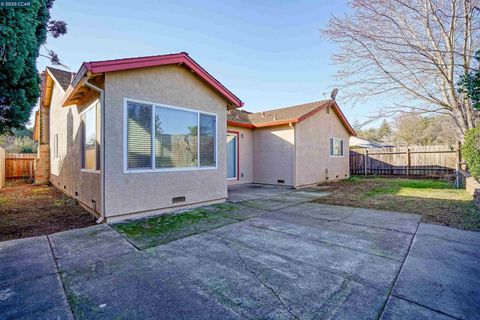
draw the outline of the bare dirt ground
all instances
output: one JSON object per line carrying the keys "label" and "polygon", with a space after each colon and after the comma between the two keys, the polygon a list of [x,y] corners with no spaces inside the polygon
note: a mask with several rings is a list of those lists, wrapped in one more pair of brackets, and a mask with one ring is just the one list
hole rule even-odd
{"label": "bare dirt ground", "polygon": [[95,224],[93,216],[85,210],[73,199],[69,197],[54,187],[46,185],[36,186],[20,181],[18,182],[9,182],[0,192],[0,241],[51,234],[56,232],[90,226]]}

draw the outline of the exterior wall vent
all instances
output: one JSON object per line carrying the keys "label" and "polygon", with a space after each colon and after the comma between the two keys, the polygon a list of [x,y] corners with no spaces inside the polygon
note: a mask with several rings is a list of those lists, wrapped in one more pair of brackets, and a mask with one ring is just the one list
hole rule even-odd
{"label": "exterior wall vent", "polygon": [[176,197],[172,198],[172,203],[177,203],[184,202],[186,201],[186,197],[184,196],[180,196],[182,197]]}
{"label": "exterior wall vent", "polygon": [[282,183],[282,184],[286,182],[283,180],[277,180],[277,183]]}

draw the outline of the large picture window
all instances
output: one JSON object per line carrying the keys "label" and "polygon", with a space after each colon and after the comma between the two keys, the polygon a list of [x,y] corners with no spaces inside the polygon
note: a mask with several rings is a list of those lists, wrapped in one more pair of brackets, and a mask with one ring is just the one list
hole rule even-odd
{"label": "large picture window", "polygon": [[99,160],[99,147],[97,119],[98,105],[100,104],[96,102],[85,111],[81,116],[83,133],[82,135],[83,139],[82,160],[82,168],[89,170],[99,170],[100,161]]}
{"label": "large picture window", "polygon": [[168,106],[126,101],[126,152],[126,171],[150,170],[161,171],[202,168],[216,168],[216,115],[208,114],[192,110]]}
{"label": "large picture window", "polygon": [[342,139],[334,138],[330,138],[330,155],[333,156],[342,156],[344,155],[343,146],[343,141]]}

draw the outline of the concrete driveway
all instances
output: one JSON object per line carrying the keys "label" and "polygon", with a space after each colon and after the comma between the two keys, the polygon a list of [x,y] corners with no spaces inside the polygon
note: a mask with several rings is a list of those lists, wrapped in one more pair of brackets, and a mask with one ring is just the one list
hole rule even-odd
{"label": "concrete driveway", "polygon": [[17,240],[0,243],[0,319],[348,319],[478,319],[480,307],[480,233],[462,231],[440,226],[421,224],[419,215],[324,205],[308,202],[313,198],[327,194],[286,189],[261,189],[262,197],[247,197],[248,190],[237,188],[244,193],[230,196],[242,210],[254,213],[252,218],[145,250],[139,250],[107,224],[40,237]]}

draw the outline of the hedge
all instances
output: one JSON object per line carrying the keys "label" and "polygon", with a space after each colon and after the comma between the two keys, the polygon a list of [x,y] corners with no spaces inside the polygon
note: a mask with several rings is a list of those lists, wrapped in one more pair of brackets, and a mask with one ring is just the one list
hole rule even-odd
{"label": "hedge", "polygon": [[470,174],[478,180],[480,177],[480,125],[479,127],[472,129],[468,131],[465,137],[464,143],[462,147],[462,153],[464,158],[467,163]]}

